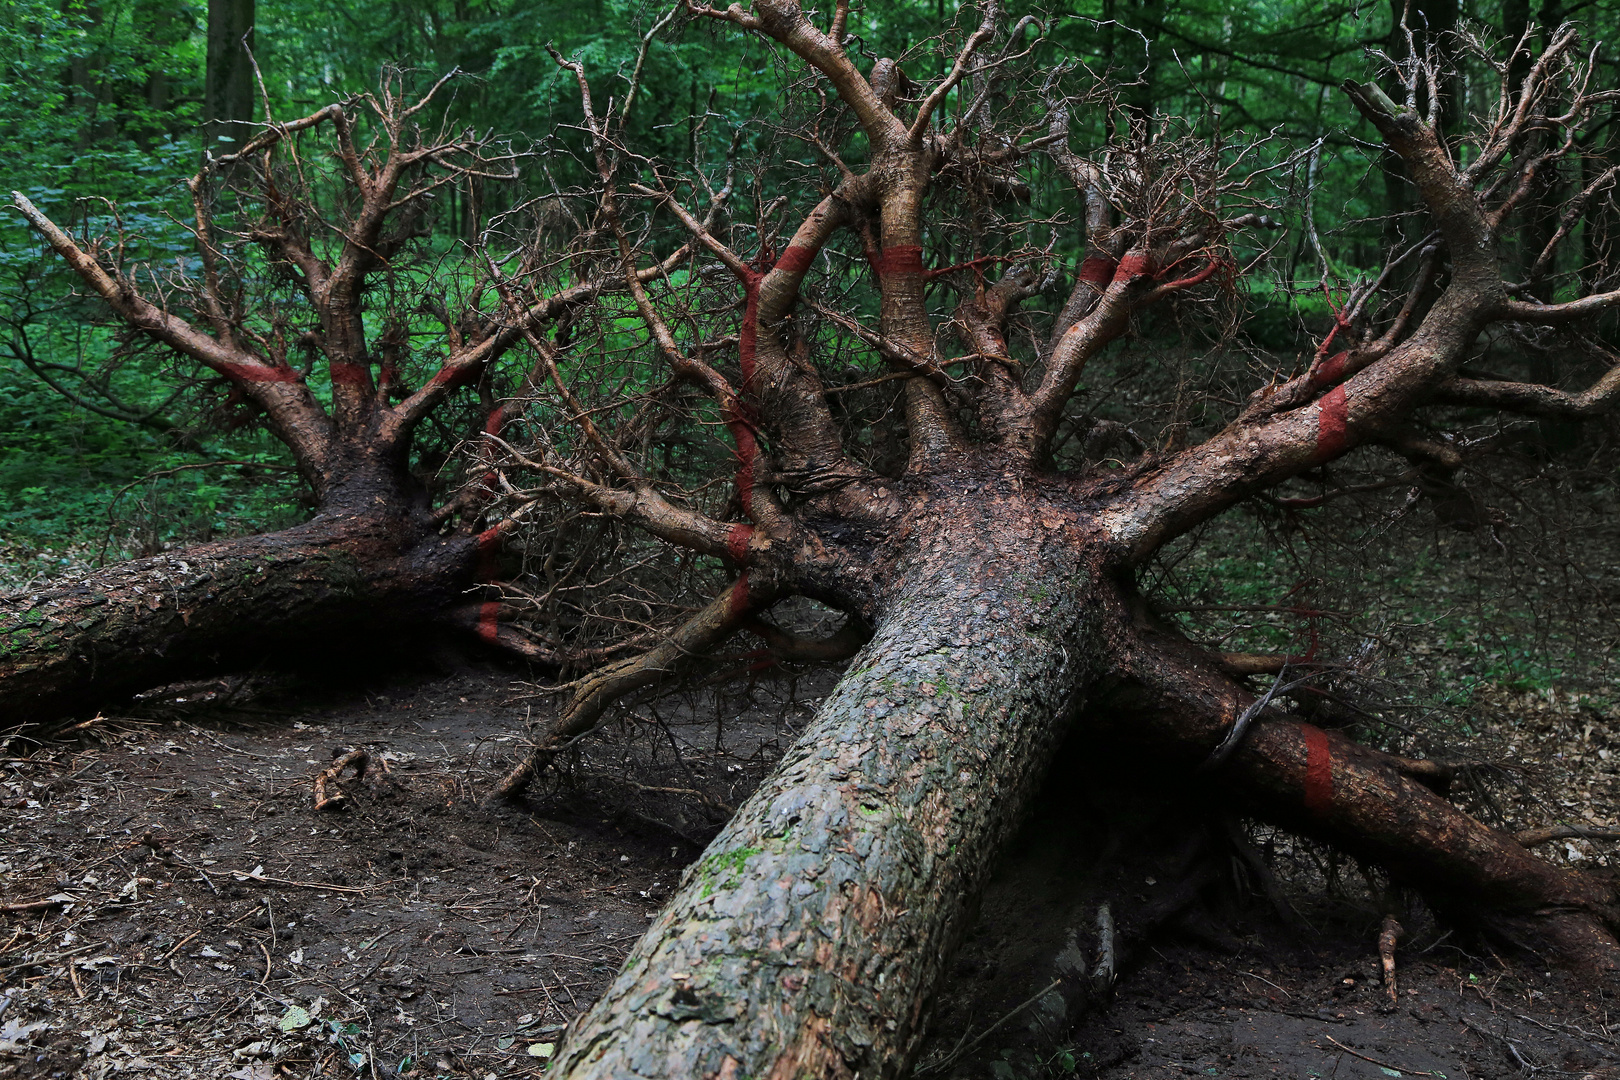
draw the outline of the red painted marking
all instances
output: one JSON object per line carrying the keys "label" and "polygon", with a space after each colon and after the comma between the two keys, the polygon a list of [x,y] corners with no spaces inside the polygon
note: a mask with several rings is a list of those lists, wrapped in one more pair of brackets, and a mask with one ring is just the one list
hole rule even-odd
{"label": "red painted marking", "polygon": [[744,571],[734,584],[728,598],[728,617],[735,618],[745,614],[750,608],[748,577],[748,572]]}
{"label": "red painted marking", "polygon": [[330,375],[332,383],[340,385],[361,385],[367,380],[367,370],[365,366],[360,364],[347,362],[333,362],[330,366]]}
{"label": "red painted marking", "polygon": [[746,285],[745,314],[739,337],[739,358],[742,377],[742,389],[746,393],[751,386],[755,370],[757,349],[758,299],[757,280]]}
{"label": "red painted marking", "polygon": [[1313,381],[1320,385],[1327,385],[1339,382],[1343,378],[1345,366],[1349,356],[1348,352],[1340,351],[1322,362],[1313,376]]}
{"label": "red painted marking", "polygon": [[1324,459],[1336,456],[1348,446],[1348,409],[1345,388],[1341,385],[1333,388],[1319,401],[1318,428],[1316,447],[1318,457]]}
{"label": "red painted marking", "polygon": [[250,383],[294,383],[302,381],[301,375],[289,367],[240,364],[223,364],[219,366],[224,373],[233,378]]}
{"label": "red painted marking", "polygon": [[732,526],[727,535],[726,544],[727,553],[733,562],[744,565],[749,561],[749,545],[754,532],[753,526],[745,523],[737,523]]}
{"label": "red painted marking", "polygon": [[1095,285],[1105,285],[1113,280],[1117,265],[1112,259],[1105,256],[1090,256],[1083,260],[1079,273],[1079,280]]}
{"label": "red painted marking", "polygon": [[498,435],[504,425],[504,406],[497,406],[488,414],[484,427],[484,431],[489,434]]}
{"label": "red painted marking", "polygon": [[1303,799],[1305,810],[1317,814],[1325,814],[1331,809],[1333,798],[1333,788],[1330,747],[1327,735],[1320,729],[1310,724],[1301,724],[1306,750],[1306,764],[1303,787]]}
{"label": "red painted marking", "polygon": [[794,245],[789,246],[775,265],[774,269],[793,274],[803,274],[810,268],[817,252],[813,247]]}
{"label": "red painted marking", "polygon": [[1150,273],[1150,262],[1148,256],[1136,254],[1127,254],[1119,262],[1115,271],[1114,280],[1127,282],[1137,277]]}
{"label": "red painted marking", "polygon": [[922,258],[922,248],[918,245],[902,245],[884,249],[873,263],[874,269],[879,276],[914,274],[919,275],[923,273]]}
{"label": "red painted marking", "polygon": [[498,526],[486,530],[477,536],[476,545],[478,556],[477,579],[483,582],[494,582],[497,573],[501,531]]}
{"label": "red painted marking", "polygon": [[754,463],[757,452],[757,442],[752,428],[745,419],[738,417],[728,424],[734,438],[738,463],[736,482],[740,502],[745,513],[752,515],[752,501],[754,485]]}
{"label": "red painted marking", "polygon": [[455,367],[442,367],[429,379],[429,386],[453,388],[473,381],[477,374],[478,365],[467,365]]}
{"label": "red painted marking", "polygon": [[484,640],[492,642],[497,640],[499,631],[498,620],[498,615],[501,605],[499,601],[490,601],[481,605],[479,613],[477,628],[478,635]]}

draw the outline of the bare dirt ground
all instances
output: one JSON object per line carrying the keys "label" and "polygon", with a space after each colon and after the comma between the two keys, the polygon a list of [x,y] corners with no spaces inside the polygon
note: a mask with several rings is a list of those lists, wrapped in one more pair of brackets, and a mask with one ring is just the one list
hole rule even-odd
{"label": "bare dirt ground", "polygon": [[[305,689],[224,704],[225,687],[194,687],[150,703],[147,721],[103,720],[46,746],[10,739],[0,758],[0,1077],[442,1078],[541,1075],[564,1024],[598,994],[714,828],[764,773],[814,699],[775,683],[751,688],[757,720],[717,725],[711,713],[650,705],[581,750],[572,770],[522,806],[484,806],[479,797],[519,752],[523,717],[550,706],[507,669],[475,668],[453,673],[395,674],[363,690]],[[1099,1077],[1620,1077],[1620,1025],[1602,988],[1535,963],[1484,950],[1419,917],[1401,951],[1399,1005],[1391,1005],[1378,978],[1377,919],[1346,899],[1299,897],[1303,928],[1289,931],[1265,906],[1189,911],[1123,971],[1111,1005],[1071,1030],[1026,1003],[1049,977],[1052,953],[1039,944],[1076,909],[1075,878],[1098,844],[1048,799],[1009,854],[959,960],[918,1075],[1011,1078],[1073,1075]],[[372,761],[364,780],[344,775],[345,809],[316,812],[311,779],[340,752],[363,747]],[[1166,884],[1147,875],[1139,885],[1144,902]],[[1131,859],[1114,859],[1115,874],[1133,873]]]}
{"label": "bare dirt ground", "polygon": [[[479,797],[514,757],[524,714],[538,704],[507,671],[479,670],[446,677],[406,678],[365,692],[301,698],[295,713],[276,706],[219,709],[179,722],[105,721],[80,731],[81,743],[32,746],[13,739],[3,762],[0,829],[0,1076],[184,1076],[501,1076],[540,1072],[561,1025],[596,996],[700,847],[687,834],[712,827],[705,805],[755,783],[768,760],[737,762],[715,752],[712,724],[686,755],[685,797],[701,820],[650,825],[643,793],[587,785],[538,796],[525,806],[482,806]],[[342,751],[367,749],[372,764],[363,780],[340,780],[347,806],[316,813],[311,778]],[[629,741],[607,738],[596,745],[592,771],[605,774]],[[648,788],[674,788],[656,760],[643,760],[637,779]],[[699,759],[718,766],[713,777],[690,777]],[[767,741],[752,731],[743,740],[755,752]],[[680,741],[679,726],[658,731]]]}

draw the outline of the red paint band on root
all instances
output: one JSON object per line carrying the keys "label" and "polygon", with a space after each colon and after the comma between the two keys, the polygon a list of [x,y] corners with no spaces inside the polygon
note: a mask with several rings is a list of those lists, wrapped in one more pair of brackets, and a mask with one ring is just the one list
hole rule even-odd
{"label": "red paint band on root", "polygon": [[796,245],[788,247],[776,264],[774,269],[788,273],[797,274],[804,274],[811,266],[816,254],[816,250],[810,247]]}
{"label": "red paint band on root", "polygon": [[923,271],[921,245],[902,245],[884,249],[874,262],[874,269],[879,276],[914,274],[921,275]]}
{"label": "red paint band on root", "polygon": [[755,373],[757,350],[758,298],[757,282],[747,287],[744,319],[739,335],[739,361],[742,377],[742,387],[744,394],[749,391]]}
{"label": "red paint band on root", "polygon": [[481,605],[477,625],[477,632],[480,638],[489,642],[495,642],[498,638],[499,632],[498,617],[501,606],[499,601],[490,601]]}
{"label": "red paint band on root", "polygon": [[1150,261],[1147,256],[1135,254],[1128,254],[1119,261],[1112,280],[1128,282],[1136,277],[1145,275],[1150,273]]}
{"label": "red paint band on root", "polygon": [[233,364],[222,364],[220,369],[231,378],[252,383],[296,383],[302,380],[301,374],[288,367],[272,367],[261,365]]}
{"label": "red paint band on root", "polygon": [[734,584],[728,598],[728,617],[736,618],[748,612],[750,608],[748,576],[748,572],[744,571]]}
{"label": "red paint band on root", "polygon": [[484,431],[489,434],[498,435],[504,426],[504,407],[498,406],[489,413],[484,426]]}
{"label": "red paint band on root", "polygon": [[1104,256],[1091,256],[1083,260],[1079,272],[1079,279],[1090,284],[1104,286],[1113,280],[1116,269],[1116,263],[1111,259]]}
{"label": "red paint band on root", "polygon": [[330,377],[333,384],[346,385],[361,385],[367,380],[367,370],[364,365],[346,362],[333,362],[330,366]]}
{"label": "red paint band on root", "polygon": [[1322,459],[1335,457],[1348,446],[1348,409],[1345,391],[1343,385],[1332,388],[1319,402],[1318,427],[1316,446],[1317,456]]}
{"label": "red paint band on root", "polygon": [[1328,737],[1322,730],[1312,725],[1302,723],[1301,728],[1305,740],[1306,762],[1303,789],[1303,801],[1306,811],[1315,814],[1325,814],[1331,809],[1333,798],[1332,765]]}
{"label": "red paint band on root", "polygon": [[755,529],[751,525],[744,523],[739,523],[732,526],[727,535],[726,544],[727,554],[732,561],[741,565],[746,565],[749,560],[749,546]]}
{"label": "red paint band on root", "polygon": [[757,444],[752,427],[744,419],[736,419],[728,423],[735,443],[738,462],[736,481],[739,499],[744,512],[751,515],[754,484],[754,462],[757,455]]}
{"label": "red paint band on root", "polygon": [[1313,376],[1313,382],[1319,385],[1327,385],[1336,383],[1344,377],[1346,363],[1349,353],[1340,351],[1322,362]]}

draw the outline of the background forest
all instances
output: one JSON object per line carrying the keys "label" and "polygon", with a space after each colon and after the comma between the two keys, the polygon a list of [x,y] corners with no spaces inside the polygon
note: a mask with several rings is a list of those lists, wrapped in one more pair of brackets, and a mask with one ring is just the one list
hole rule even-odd
{"label": "background forest", "polygon": [[[375,87],[386,68],[421,86],[452,70],[447,122],[514,139],[518,149],[567,149],[520,163],[565,187],[579,147],[577,91],[544,51],[549,44],[579,59],[605,94],[625,73],[657,12],[636,0],[347,3],[218,0],[210,7],[161,0],[49,3],[7,0],[0,24],[0,180],[59,221],[102,232],[114,215],[155,261],[188,257],[186,184],[206,144],[219,153],[266,113],[286,120]],[[130,349],[13,212],[0,217],[0,585],[15,586],[188,542],[281,528],[309,513],[283,447],[251,424],[219,380],[176,380],[171,357],[149,346]],[[1331,323],[1323,273],[1342,284],[1374,271],[1383,243],[1402,229],[1411,194],[1381,165],[1369,131],[1336,85],[1371,73],[1376,50],[1397,59],[1407,48],[1396,3],[1220,5],[1193,0],[1102,0],[1054,8],[1047,32],[1054,50],[1113,83],[1124,115],[1186,117],[1201,135],[1225,133],[1238,140],[1277,134],[1276,146],[1318,148],[1281,176],[1273,202],[1284,223],[1261,272],[1244,278],[1242,336],[1219,344],[1229,356],[1308,353]],[[1512,493],[1439,500],[1443,522],[1426,513],[1396,564],[1361,569],[1379,588],[1353,602],[1390,606],[1389,622],[1422,624],[1477,654],[1460,663],[1464,694],[1478,681],[1543,691],[1567,676],[1604,698],[1604,662],[1586,630],[1543,617],[1564,601],[1602,602],[1614,586],[1601,515],[1564,515],[1550,532],[1544,507],[1514,506]],[[686,27],[659,39],[630,141],[645,154],[682,159],[703,137],[746,158],[782,121],[771,59],[751,40]],[[1445,101],[1449,118],[1480,107],[1486,81],[1460,46],[1465,36],[1498,42],[1574,19],[1598,42],[1620,29],[1620,10],[1602,4],[1429,2],[1410,7],[1418,47],[1432,45],[1457,67]],[[1252,533],[1221,545],[1189,544],[1187,563],[1161,562],[1166,584],[1231,604],[1270,602],[1322,569],[1278,539],[1300,522],[1250,515]],[[1605,431],[1542,424],[1518,478],[1583,475],[1579,489],[1541,484],[1537,496],[1577,503],[1612,484]],[[901,56],[954,17],[954,5],[925,0],[859,6],[854,23],[867,56]],[[507,192],[454,188],[435,203],[426,243],[453,253]],[[1186,403],[1220,397],[1220,362],[1135,393],[1166,395],[1165,424],[1198,423]],[[1364,541],[1387,530],[1403,495],[1399,488],[1339,516],[1362,516],[1360,530],[1325,529],[1316,540],[1352,543],[1364,561],[1387,551]],[[1618,154],[1614,110],[1591,129],[1576,166],[1547,187],[1549,216],[1559,188],[1578,189]],[[458,433],[443,426],[418,438],[419,465],[453,487]],[[1276,646],[1300,636],[1299,620],[1275,613],[1213,631]],[[1607,241],[1593,232],[1547,288],[1576,289]],[[1104,140],[1111,113],[1074,116],[1076,146]],[[1165,319],[1144,329],[1172,350],[1182,328]],[[1620,84],[1613,53],[1597,55],[1597,84]],[[1550,219],[1520,237],[1526,253],[1554,226]],[[239,44],[248,25],[259,78]],[[1106,401],[1138,373],[1117,370]],[[1551,352],[1530,363],[1560,364]]]}
{"label": "background forest", "polygon": [[[66,269],[46,256],[16,214],[7,213],[0,229],[0,517],[7,521],[5,572],[15,580],[80,561],[150,553],[166,544],[276,527],[300,514],[294,492],[267,468],[287,464],[272,442],[232,435],[205,394],[175,398],[156,354],[109,371],[112,332],[95,327],[96,312],[74,298]],[[0,37],[0,185],[21,191],[59,222],[115,213],[157,250],[187,251],[185,188],[206,141],[230,143],[230,123],[203,129],[210,11],[202,5],[150,0],[99,3],[5,0]],[[1401,52],[1391,5],[1269,2],[1238,6],[1181,0],[1090,0],[1054,7],[1050,37],[1059,52],[1114,78],[1130,111],[1195,117],[1241,136],[1275,131],[1294,147],[1324,140],[1309,168],[1317,227],[1324,233],[1400,208],[1400,191],[1386,189],[1358,139],[1368,134],[1336,84],[1368,73],[1368,49]],[[255,26],[252,49],[263,78],[255,88],[244,60],[216,42],[216,62],[237,85],[211,114],[246,121],[301,116],[332,100],[373,88],[387,65],[427,80],[457,68],[450,120],[526,140],[573,139],[578,108],[573,86],[544,53],[548,43],[580,58],[594,81],[622,74],[655,12],[638,0],[334,3],[216,0],[213,19]],[[646,153],[679,152],[694,135],[690,117],[711,113],[712,127],[766,139],[777,86],[757,45],[690,31],[659,48],[632,141]],[[1515,0],[1467,7],[1439,0],[1415,7],[1412,23],[1514,39],[1529,22],[1549,27],[1571,18],[1588,24],[1592,41],[1609,38],[1620,13],[1599,3],[1529,5]],[[944,0],[867,4],[859,14],[865,49],[872,56],[901,55],[954,14]],[[1248,297],[1258,315],[1248,330],[1264,348],[1290,349],[1307,321],[1326,312],[1319,290],[1309,288]],[[435,243],[452,244],[467,224],[467,192],[441,200]],[[1362,225],[1363,241],[1327,245],[1343,271],[1372,258],[1377,225]],[[1281,277],[1317,275],[1302,231]],[[1614,124],[1598,126],[1592,153],[1613,152]],[[1600,83],[1614,78],[1615,58],[1602,57]]]}

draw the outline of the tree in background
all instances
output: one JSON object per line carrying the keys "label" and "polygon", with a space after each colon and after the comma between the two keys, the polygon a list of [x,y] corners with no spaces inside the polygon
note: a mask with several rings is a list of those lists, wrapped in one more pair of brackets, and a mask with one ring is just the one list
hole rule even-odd
{"label": "tree in background", "polygon": [[249,127],[258,111],[255,107],[256,90],[252,58],[254,44],[255,0],[210,0],[207,10],[207,54],[202,113],[204,146],[208,152],[218,156],[238,150],[250,133]]}

